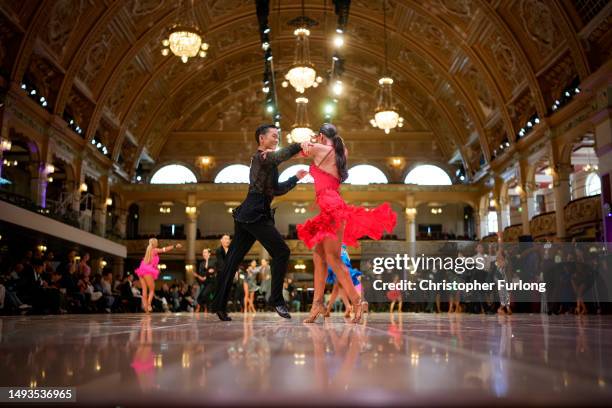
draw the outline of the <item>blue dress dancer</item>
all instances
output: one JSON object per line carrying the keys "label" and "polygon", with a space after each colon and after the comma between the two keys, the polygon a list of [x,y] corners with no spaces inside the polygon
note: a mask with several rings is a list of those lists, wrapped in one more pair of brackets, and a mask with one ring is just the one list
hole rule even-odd
{"label": "blue dress dancer", "polygon": [[[325,317],[329,317],[337,296],[340,296],[345,306],[345,317],[350,317],[351,310],[351,306],[343,288],[338,283],[335,275],[331,267],[328,267],[328,275],[326,283],[334,285],[333,286],[332,292],[330,297],[325,315]],[[362,274],[362,272],[352,267],[346,246],[343,243],[341,251],[341,259],[342,261],[348,269],[353,283],[358,293],[361,293],[361,283],[359,278]]]}

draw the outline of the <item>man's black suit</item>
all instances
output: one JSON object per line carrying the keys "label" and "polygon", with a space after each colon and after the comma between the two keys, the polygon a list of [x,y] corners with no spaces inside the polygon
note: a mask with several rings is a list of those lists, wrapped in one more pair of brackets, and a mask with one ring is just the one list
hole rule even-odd
{"label": "man's black suit", "polygon": [[278,165],[298,153],[302,149],[297,142],[275,152],[268,153],[265,157],[259,150],[252,156],[250,170],[250,181],[249,190],[246,198],[240,206],[235,209],[233,213],[235,230],[224,267],[218,278],[218,289],[213,305],[216,311],[225,311],[233,279],[238,267],[256,240],[260,242],[272,257],[271,265],[272,271],[271,294],[269,302],[272,306],[285,305],[282,293],[282,286],[290,255],[290,251],[284,240],[274,225],[274,212],[270,206],[273,198],[288,192],[297,185],[298,178],[293,176],[283,183],[278,182]]}

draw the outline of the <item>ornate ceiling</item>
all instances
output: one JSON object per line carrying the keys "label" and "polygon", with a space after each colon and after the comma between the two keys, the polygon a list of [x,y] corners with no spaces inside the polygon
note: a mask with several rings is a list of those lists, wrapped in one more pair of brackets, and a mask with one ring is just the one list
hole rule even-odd
{"label": "ornate ceiling", "polygon": [[[61,117],[67,112],[85,130],[84,138],[101,140],[129,173],[143,151],[156,160],[173,143],[173,135],[182,132],[251,132],[256,125],[267,120],[261,84],[264,64],[253,0],[196,0],[195,12],[210,48],[208,57],[183,64],[178,58],[161,56],[161,41],[168,27],[177,20],[179,2],[158,0],[72,0],[0,1],[0,74],[13,83],[32,82],[48,100],[51,111]],[[470,173],[480,168],[481,154],[488,162],[494,150],[504,139],[514,144],[517,132],[534,113],[543,119],[564,88],[576,78],[585,78],[611,56],[610,6],[606,0],[585,2],[577,9],[569,2],[541,0],[389,0],[389,55],[395,95],[407,125],[398,135],[408,138],[413,131],[433,134],[430,155],[445,162],[459,156]],[[375,86],[383,68],[382,0],[352,0],[343,56],[346,60],[343,78],[347,91],[341,100],[336,120],[349,143],[353,135],[373,131],[369,124],[375,105]],[[272,0],[270,17],[275,68],[284,71],[292,61],[294,38],[287,22],[300,14],[300,0]],[[330,33],[336,25],[331,0],[308,0],[305,13],[320,23],[311,34],[311,53],[318,70],[328,70],[331,58]],[[295,92],[278,87],[282,125],[287,130],[294,120]],[[306,94],[312,100],[309,109],[311,124],[322,123],[321,105],[326,93],[321,87]],[[356,138],[355,149],[366,148]]]}

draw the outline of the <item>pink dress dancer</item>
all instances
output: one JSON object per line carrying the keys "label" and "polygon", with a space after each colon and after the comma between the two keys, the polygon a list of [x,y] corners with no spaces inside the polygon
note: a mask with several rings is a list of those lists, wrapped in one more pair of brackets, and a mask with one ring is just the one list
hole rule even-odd
{"label": "pink dress dancer", "polygon": [[159,277],[159,272],[158,268],[159,260],[158,249],[153,249],[150,263],[146,263],[144,259],[141,262],[139,267],[134,271],[139,277],[143,277],[147,275],[151,275],[155,281]]}

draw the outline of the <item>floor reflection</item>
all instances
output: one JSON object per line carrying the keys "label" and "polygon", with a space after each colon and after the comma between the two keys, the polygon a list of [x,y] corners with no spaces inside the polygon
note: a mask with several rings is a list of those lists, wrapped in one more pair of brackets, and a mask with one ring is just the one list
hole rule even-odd
{"label": "floor reflection", "polygon": [[591,401],[610,397],[612,334],[612,317],[576,316],[515,315],[511,316],[372,314],[364,325],[347,324],[339,314],[319,324],[303,325],[299,315],[291,321],[280,321],[274,314],[255,315],[238,315],[229,323],[216,322],[211,316],[185,314],[145,315],[18,317],[0,318],[0,380],[2,386],[76,386],[79,397],[87,401],[147,401],[160,404],[168,398],[178,398],[216,403],[263,400],[272,403],[289,399],[293,401],[348,402],[371,395],[389,401],[404,401],[408,398],[454,404],[453,393],[460,393],[479,401],[491,399],[528,400],[536,395],[547,401]]}

